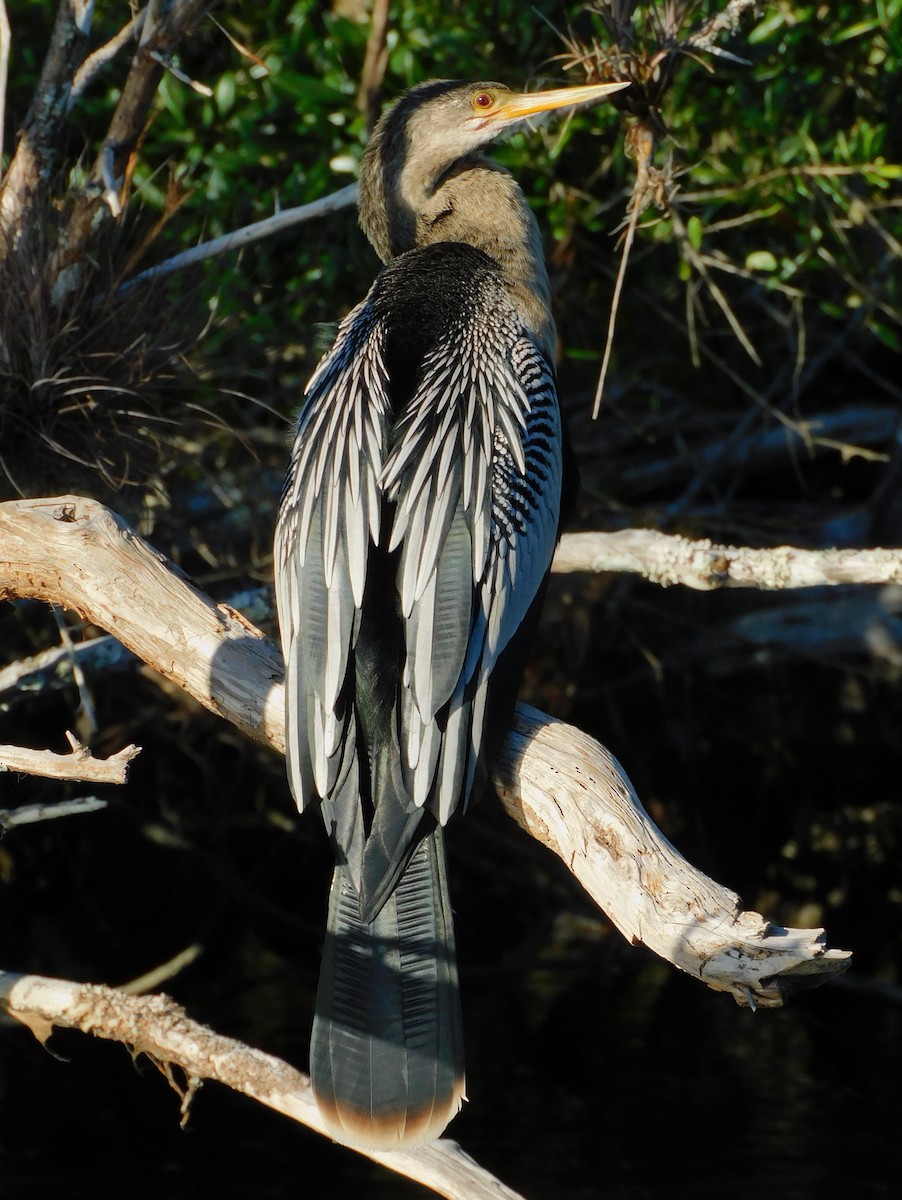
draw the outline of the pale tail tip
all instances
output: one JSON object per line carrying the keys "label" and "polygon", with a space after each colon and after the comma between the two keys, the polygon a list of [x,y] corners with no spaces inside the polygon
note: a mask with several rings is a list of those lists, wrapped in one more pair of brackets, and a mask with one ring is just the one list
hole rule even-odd
{"label": "pale tail tip", "polygon": [[464,1082],[461,1078],[450,1097],[435,1100],[419,1109],[374,1113],[339,1103],[333,1099],[328,1102],[317,1095],[317,1105],[328,1133],[336,1142],[356,1150],[387,1152],[429,1143],[439,1137],[461,1108],[464,1098]]}

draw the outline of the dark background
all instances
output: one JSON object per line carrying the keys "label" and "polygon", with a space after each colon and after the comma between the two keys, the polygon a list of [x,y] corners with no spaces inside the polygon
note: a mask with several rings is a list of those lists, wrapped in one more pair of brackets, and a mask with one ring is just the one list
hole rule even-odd
{"label": "dark background", "polygon": [[[898,1193],[902,871],[899,865],[902,642],[900,587],[697,593],[626,577],[554,577],[523,697],[599,738],[620,759],[653,817],[688,858],[778,925],[825,927],[830,945],[854,952],[850,973],[779,1010],[751,1014],[622,941],[561,865],[487,801],[450,830],[451,873],[465,1009],[469,1102],[450,1131],[477,1160],[532,1200],[566,1197],[885,1197]],[[526,187],[545,231],[561,337],[558,375],[583,478],[575,529],[646,527],[751,546],[899,546],[899,502],[898,103],[899,3],[821,8],[767,5],[723,44],[746,62],[680,55],[671,90],[658,99],[660,200],[647,204],[629,265],[602,417],[589,420],[632,165],[622,149],[627,117],[611,108],[511,140],[498,153]],[[347,211],[162,284],[98,322],[83,309],[32,326],[23,352],[0,371],[1,498],[76,491],[103,499],[220,600],[270,583],[272,533],[292,414],[317,353],[316,322],[334,320],[364,293],[378,265]],[[195,945],[200,956],[164,986],[195,1018],[304,1068],[331,864],[318,818],[294,814],[280,762],[137,666],[88,678],[97,713],[96,755],[140,744],[127,788],[93,789],[109,802],[105,812],[12,829],[0,843],[0,965],[5,969],[120,985]],[[356,92],[370,25],[362,8],[271,1],[218,6],[218,19],[269,68],[266,73],[207,22],[182,52],[181,67],[215,89],[206,101],[168,76],[141,152],[129,215],[96,253],[99,274],[124,262],[167,206],[167,187],[185,200],[145,250],[139,269],[202,239],[344,185],[366,137]],[[424,1192],[215,1084],[203,1087],[181,1132],[178,1098],[155,1068],[116,1047],[58,1031],[43,1050],[22,1026],[0,1024],[0,1196],[329,1196],[413,1196]],[[500,77],[515,86],[563,79],[565,49],[612,45],[612,28],[582,6],[538,5],[555,29],[511,3],[479,8],[464,0],[436,11],[423,3],[394,4],[384,98],[429,75]],[[63,731],[78,727],[78,690],[71,685],[27,697],[0,695],[0,742],[64,749]],[[16,6],[5,149],[26,110],[49,34],[48,5]],[[58,623],[44,605],[17,601],[0,605],[0,667],[59,643]],[[61,166],[102,137],[124,66],[95,85],[68,123]],[[638,83],[669,29],[664,6],[639,5],[629,48]],[[87,795],[85,786],[0,775],[0,808]],[[71,381],[110,370],[121,393],[73,406]],[[713,278],[760,360],[748,357],[709,284]],[[118,28],[123,6],[100,6],[95,44]],[[5,341],[14,346],[10,309],[0,301]],[[722,6],[690,11],[684,31]],[[74,639],[98,635],[66,615]]]}

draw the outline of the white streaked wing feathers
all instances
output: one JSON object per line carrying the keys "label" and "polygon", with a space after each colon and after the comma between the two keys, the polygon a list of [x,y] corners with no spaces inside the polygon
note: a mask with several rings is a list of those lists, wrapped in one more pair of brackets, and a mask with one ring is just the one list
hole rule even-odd
{"label": "white streaked wing feathers", "polygon": [[396,502],[389,546],[400,551],[398,577],[406,650],[398,708],[402,768],[414,803],[430,806],[443,823],[469,793],[478,765],[490,673],[530,607],[550,563],[559,524],[560,423],[551,369],[509,314],[496,321],[490,341],[468,328],[435,347],[425,360],[421,381],[397,430],[393,448],[383,461],[391,417],[383,352],[384,330],[363,305],[342,322],[335,346],[313,374],[299,422],[291,475],[283,499],[277,535],[277,593],[288,689],[287,751],[293,791],[300,808],[330,791],[348,773],[354,717],[341,695],[364,595],[369,550],[379,539],[383,497]]}
{"label": "white streaked wing feathers", "polygon": [[[429,799],[436,816],[444,823],[471,787],[481,746],[488,677],[533,601],[550,563],[557,535],[560,486],[560,422],[552,374],[532,342],[521,335],[491,347],[495,354],[470,355],[462,372],[460,340],[441,345],[427,358],[423,378],[404,419],[403,434],[385,463],[381,482],[396,505],[390,545],[402,547],[399,586],[406,625],[405,684],[413,694],[405,700],[401,734],[404,759],[413,774],[413,796],[419,805]],[[460,545],[450,533],[459,527],[466,529],[468,571],[460,572]],[[549,486],[530,487],[529,474],[538,466]],[[445,732],[439,739],[436,716],[448,704]],[[517,368],[520,359],[532,386],[525,388]],[[453,614],[454,629],[441,613]]]}
{"label": "white streaked wing feathers", "polygon": [[378,479],[382,466],[383,431],[388,419],[388,389],[380,326],[372,321],[362,305],[343,321],[334,347],[318,367],[309,383],[292,455],[292,469],[281,506],[276,539],[277,602],[286,668],[287,758],[293,793],[300,809],[320,796],[327,796],[336,783],[343,759],[342,748],[350,734],[350,706],[339,703],[364,592],[369,545],[379,537],[381,499]]}

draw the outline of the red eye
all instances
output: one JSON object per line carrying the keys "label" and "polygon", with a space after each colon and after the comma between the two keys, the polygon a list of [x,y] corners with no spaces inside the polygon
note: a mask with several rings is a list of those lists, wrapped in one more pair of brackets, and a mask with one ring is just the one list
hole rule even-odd
{"label": "red eye", "polygon": [[490,94],[486,92],[475,93],[472,101],[475,107],[485,109],[491,107],[494,103],[494,97]]}

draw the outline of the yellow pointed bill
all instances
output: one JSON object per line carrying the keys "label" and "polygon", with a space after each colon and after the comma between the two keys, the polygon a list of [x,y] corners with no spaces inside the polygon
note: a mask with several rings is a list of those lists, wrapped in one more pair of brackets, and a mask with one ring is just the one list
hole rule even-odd
{"label": "yellow pointed bill", "polygon": [[505,124],[559,108],[597,101],[630,85],[628,81],[586,85],[527,93],[516,93],[502,98],[493,112],[487,115],[489,124]]}

